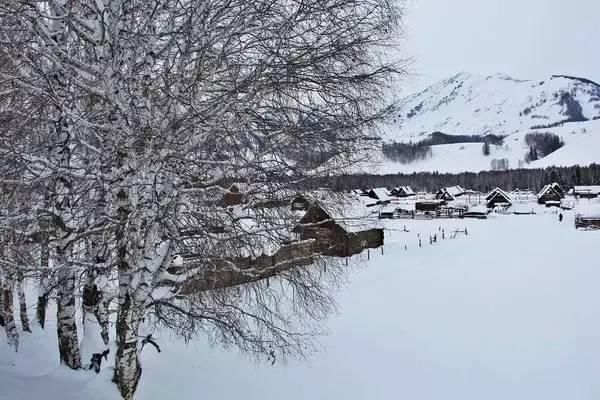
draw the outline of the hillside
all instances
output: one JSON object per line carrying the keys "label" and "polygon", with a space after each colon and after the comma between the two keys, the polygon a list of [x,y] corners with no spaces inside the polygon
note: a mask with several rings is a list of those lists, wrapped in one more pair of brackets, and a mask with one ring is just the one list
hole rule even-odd
{"label": "hillside", "polygon": [[[384,173],[426,171],[455,172],[487,170],[497,168],[499,163],[491,160],[507,160],[500,164],[500,168],[535,167],[562,165],[587,164],[600,161],[600,153],[594,151],[600,144],[600,85],[586,79],[562,76],[554,76],[546,80],[534,81],[517,80],[503,75],[483,76],[461,73],[402,100],[399,114],[386,130],[383,136],[384,143],[415,143],[432,144],[426,154],[409,161],[396,162],[380,153],[376,156],[381,162],[379,172]],[[539,159],[528,163],[524,158],[532,146],[526,142],[526,135],[533,133],[555,134],[563,140],[564,146],[553,153],[537,155]],[[493,138],[489,147],[489,155],[483,155],[483,142]],[[496,137],[503,137],[502,143],[496,143]]]}

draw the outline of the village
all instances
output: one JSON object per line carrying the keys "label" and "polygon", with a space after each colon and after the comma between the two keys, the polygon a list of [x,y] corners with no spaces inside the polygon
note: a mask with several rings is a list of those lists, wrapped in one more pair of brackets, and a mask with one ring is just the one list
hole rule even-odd
{"label": "village", "polygon": [[[549,183],[538,194],[528,190],[516,190],[509,192],[496,188],[487,194],[454,186],[442,188],[434,193],[418,192],[407,186],[354,190],[349,193],[338,193],[323,189],[312,191],[310,195],[297,196],[289,192],[288,200],[268,201],[250,204],[246,203],[243,185],[232,184],[218,201],[227,217],[220,221],[231,220],[231,226],[220,226],[213,229],[214,246],[221,246],[222,257],[211,261],[215,268],[205,268],[205,273],[183,285],[183,293],[222,288],[268,278],[294,267],[313,264],[319,256],[333,257],[347,259],[363,253],[370,254],[371,249],[383,249],[390,227],[386,220],[412,220],[416,221],[477,219],[486,220],[492,215],[507,215],[526,216],[549,212],[562,222],[564,213],[570,216],[563,221],[577,229],[600,229],[600,186],[576,186],[567,190],[556,183]],[[205,258],[195,250],[194,237],[190,237],[176,257],[173,270],[184,267],[188,269],[206,262]],[[266,233],[258,240],[238,243],[231,239],[231,230],[240,228],[249,232],[258,228]],[[446,238],[439,223],[438,231],[415,237],[414,243],[419,246]],[[468,234],[467,227],[454,229],[453,234]],[[252,270],[254,274],[250,280],[242,271]],[[393,229],[407,229],[405,225],[395,224]]]}

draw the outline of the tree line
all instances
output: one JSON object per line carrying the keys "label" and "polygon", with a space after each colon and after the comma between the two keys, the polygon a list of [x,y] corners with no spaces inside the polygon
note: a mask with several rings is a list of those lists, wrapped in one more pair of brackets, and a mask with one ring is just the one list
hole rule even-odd
{"label": "tree line", "polygon": [[371,174],[349,175],[320,179],[317,185],[329,185],[340,191],[378,187],[385,187],[390,188],[407,185],[418,191],[434,192],[444,187],[455,185],[459,185],[466,188],[483,192],[488,192],[497,187],[508,191],[516,189],[529,189],[537,192],[545,185],[555,181],[565,188],[569,188],[578,185],[600,185],[600,164],[593,164],[588,166],[558,167],[531,169],[516,169],[500,171],[467,172],[456,174],[433,172],[422,172],[410,174],[397,174],[377,175]]}

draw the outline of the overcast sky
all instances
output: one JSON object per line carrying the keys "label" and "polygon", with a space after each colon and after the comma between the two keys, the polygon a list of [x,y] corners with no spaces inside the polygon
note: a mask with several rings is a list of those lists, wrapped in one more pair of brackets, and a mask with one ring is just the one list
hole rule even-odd
{"label": "overcast sky", "polygon": [[407,91],[412,91],[462,71],[486,74],[505,73],[516,78],[529,79],[543,78],[552,74],[567,74],[586,77],[600,82],[600,0],[407,0],[408,15],[405,20],[409,36],[403,46],[406,53],[415,58],[410,70],[414,73]]}

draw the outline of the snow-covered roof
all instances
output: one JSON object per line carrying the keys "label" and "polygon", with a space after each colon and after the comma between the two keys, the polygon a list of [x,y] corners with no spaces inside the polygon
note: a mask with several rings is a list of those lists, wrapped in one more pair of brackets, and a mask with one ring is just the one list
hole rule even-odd
{"label": "snow-covered roof", "polygon": [[540,198],[550,192],[553,192],[560,196],[560,193],[563,191],[557,183],[552,183],[544,186],[540,192],[539,192],[537,197]]}
{"label": "snow-covered roof", "polygon": [[485,200],[489,201],[498,196],[500,196],[507,200],[508,203],[511,199],[508,193],[501,189],[497,187],[496,188],[486,195]]}
{"label": "snow-covered roof", "polygon": [[413,189],[409,186],[400,186],[395,188],[392,190],[398,193],[403,193],[407,195],[414,195],[415,193]]}
{"label": "snow-covered roof", "polygon": [[386,206],[368,204],[367,198],[353,194],[343,193],[335,193],[328,191],[321,191],[310,194],[313,202],[323,209],[327,214],[333,220],[347,232],[355,232],[375,228],[380,228],[381,224],[378,218],[379,211]]}
{"label": "snow-covered roof", "polygon": [[456,186],[452,186],[445,188],[446,191],[454,197],[459,196],[465,193],[465,189],[458,185],[454,185]]}
{"label": "snow-covered roof", "polygon": [[389,200],[389,196],[388,192],[386,188],[373,188],[372,191],[378,199],[382,201]]}
{"label": "snow-covered roof", "polygon": [[577,205],[576,209],[576,216],[579,218],[596,219],[600,219],[600,203],[582,203]]}
{"label": "snow-covered roof", "polygon": [[[280,249],[282,245],[298,239],[297,235],[293,231],[301,217],[301,213],[292,212],[289,207],[269,208],[248,208],[240,205],[223,208],[203,208],[193,211],[181,216],[180,220],[182,232],[186,233],[179,242],[178,254],[192,254],[197,257],[222,258],[257,257],[264,255],[273,255]],[[211,223],[215,223],[213,227],[209,227]]]}
{"label": "snow-covered roof", "polygon": [[478,205],[476,206],[469,207],[469,208],[467,212],[470,213],[480,213],[487,214],[487,207]]}
{"label": "snow-covered roof", "polygon": [[600,194],[600,185],[596,185],[586,186],[580,185],[582,186],[574,186],[573,191],[574,194]]}

